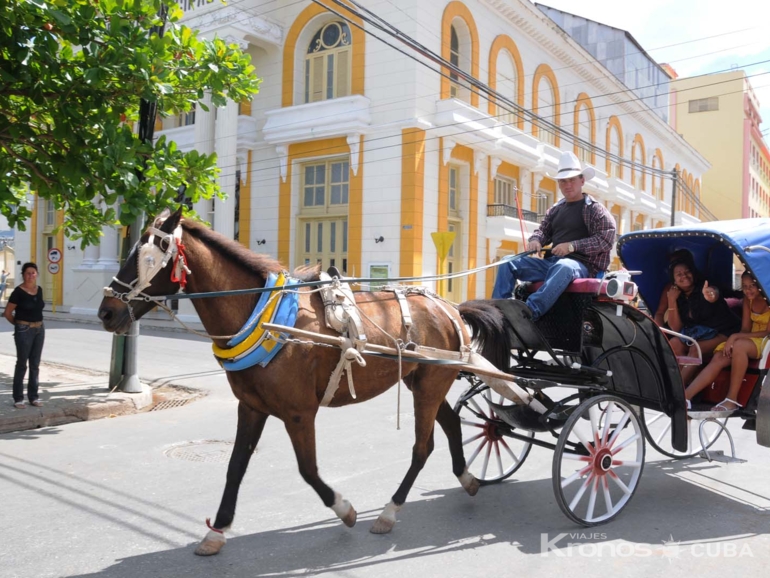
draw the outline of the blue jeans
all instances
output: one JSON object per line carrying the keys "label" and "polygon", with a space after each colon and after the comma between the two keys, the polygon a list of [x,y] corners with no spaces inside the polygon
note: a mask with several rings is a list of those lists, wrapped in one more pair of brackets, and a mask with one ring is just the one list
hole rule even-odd
{"label": "blue jeans", "polygon": [[28,395],[29,401],[32,402],[38,399],[39,373],[39,367],[45,336],[44,327],[32,327],[15,323],[14,338],[17,354],[13,385],[13,397],[15,403],[22,402],[24,398],[23,382],[29,363]]}
{"label": "blue jeans", "polygon": [[527,304],[533,314],[534,321],[545,314],[554,304],[567,287],[574,279],[589,277],[587,266],[582,263],[573,259],[552,256],[544,259],[525,257],[510,260],[498,267],[498,271],[493,291],[492,298],[496,299],[511,298],[517,280],[531,282],[544,281],[543,285],[527,299]]}

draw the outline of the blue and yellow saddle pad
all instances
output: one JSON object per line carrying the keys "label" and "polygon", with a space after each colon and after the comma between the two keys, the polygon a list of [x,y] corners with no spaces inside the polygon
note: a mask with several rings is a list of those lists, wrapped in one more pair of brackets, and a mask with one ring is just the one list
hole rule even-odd
{"label": "blue and yellow saddle pad", "polygon": [[[252,331],[246,331],[229,341],[226,348],[221,348],[214,344],[212,346],[214,354],[222,367],[228,371],[238,371],[258,365],[265,367],[279,351],[283,344],[276,340],[277,336],[261,327],[263,322],[274,323],[287,326],[293,326],[297,318],[299,294],[295,291],[267,291],[262,294],[253,312],[241,331],[248,327],[252,327]],[[284,272],[278,275],[271,273],[266,281],[265,288],[289,288],[301,281],[288,277]],[[271,299],[277,293],[276,298]]]}

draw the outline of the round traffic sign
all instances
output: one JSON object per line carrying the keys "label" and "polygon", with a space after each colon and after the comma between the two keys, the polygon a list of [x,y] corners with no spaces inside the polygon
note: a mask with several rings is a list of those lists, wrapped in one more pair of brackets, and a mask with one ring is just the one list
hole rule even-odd
{"label": "round traffic sign", "polygon": [[58,274],[60,270],[60,265],[57,263],[52,262],[48,264],[48,272],[51,274]]}
{"label": "round traffic sign", "polygon": [[52,263],[58,263],[62,260],[62,255],[61,251],[57,248],[51,248],[48,252],[48,260]]}

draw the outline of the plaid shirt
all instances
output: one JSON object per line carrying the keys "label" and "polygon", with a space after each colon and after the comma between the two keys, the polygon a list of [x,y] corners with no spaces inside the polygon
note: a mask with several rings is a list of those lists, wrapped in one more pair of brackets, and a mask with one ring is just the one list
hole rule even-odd
{"label": "plaid shirt", "polygon": [[[616,226],[614,218],[607,208],[587,194],[583,194],[585,202],[582,212],[583,219],[589,233],[589,237],[573,241],[575,252],[579,254],[579,259],[589,268],[589,275],[593,277],[600,272],[606,271],[610,262],[610,252],[616,240]],[[552,222],[557,211],[566,204],[566,199],[563,198],[548,210],[539,228],[534,232],[528,241],[537,241],[542,245],[547,245],[552,241],[553,233]]]}

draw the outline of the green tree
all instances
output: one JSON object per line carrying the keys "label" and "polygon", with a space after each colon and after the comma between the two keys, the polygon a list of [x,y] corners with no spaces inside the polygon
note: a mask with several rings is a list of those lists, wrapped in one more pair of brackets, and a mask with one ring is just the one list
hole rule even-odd
{"label": "green tree", "polygon": [[[190,111],[210,91],[214,106],[223,106],[228,98],[239,102],[251,99],[260,85],[248,55],[219,39],[199,39],[196,32],[177,23],[183,13],[173,0],[0,0],[0,210],[12,226],[22,229],[32,213],[25,198],[29,189],[64,210],[64,232],[71,238],[80,238],[83,245],[97,243],[103,226],[109,223],[129,224],[143,211],[153,214],[174,203],[178,187],[186,185],[186,195],[194,201],[219,195],[215,155],[203,155],[195,151],[183,153],[161,136],[154,144],[142,142],[133,129],[139,117],[140,98],[155,103],[161,117]],[[163,37],[152,30],[163,23],[158,15],[162,4],[169,8]],[[121,198],[120,211],[98,209],[99,200],[111,207]]]}

